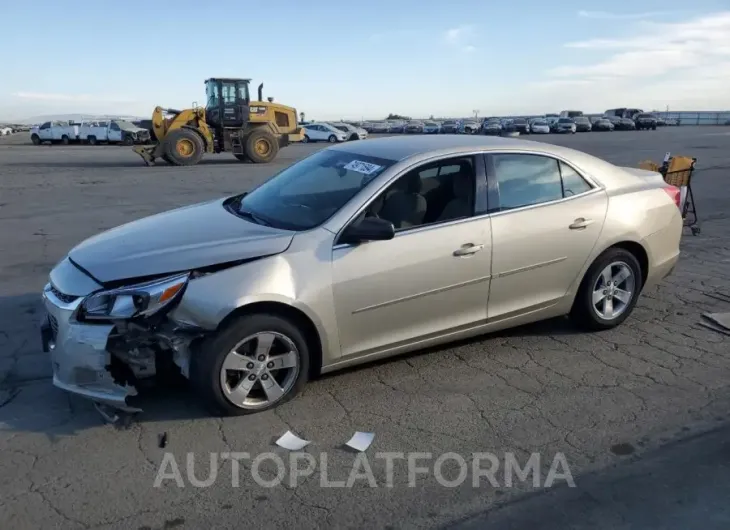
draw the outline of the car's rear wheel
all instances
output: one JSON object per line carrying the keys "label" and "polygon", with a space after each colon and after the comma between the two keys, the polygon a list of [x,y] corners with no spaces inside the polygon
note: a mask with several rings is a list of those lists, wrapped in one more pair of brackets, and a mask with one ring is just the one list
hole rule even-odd
{"label": "car's rear wheel", "polygon": [[612,328],[622,323],[633,311],[642,287],[642,272],[638,259],[630,252],[621,248],[611,248],[599,256],[589,268],[581,284],[571,311],[571,316],[580,326],[593,330],[603,330]]}
{"label": "car's rear wheel", "polygon": [[334,135],[330,135],[328,139],[328,142],[331,143],[336,143],[337,139]]}
{"label": "car's rear wheel", "polygon": [[302,332],[289,320],[273,314],[256,314],[237,318],[219,332],[202,343],[192,362],[190,378],[196,388],[214,412],[226,415],[238,415],[249,414],[273,408],[293,398],[307,382],[309,371],[309,355],[308,346]]}

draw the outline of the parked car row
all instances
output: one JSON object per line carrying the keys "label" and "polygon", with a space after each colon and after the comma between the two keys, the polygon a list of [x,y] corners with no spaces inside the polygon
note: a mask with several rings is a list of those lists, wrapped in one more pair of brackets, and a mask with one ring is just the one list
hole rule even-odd
{"label": "parked car row", "polygon": [[[580,132],[649,129],[655,129],[660,126],[673,124],[650,113],[645,113],[639,109],[610,109],[602,116],[586,116],[580,111],[568,110],[560,113],[530,118],[521,117],[511,118],[488,117],[479,119],[438,120],[388,120],[376,122],[362,122],[359,126],[370,134],[477,134],[511,136],[533,134],[567,133],[574,134]],[[333,141],[343,141],[335,137]],[[329,136],[322,138],[327,141]],[[358,124],[352,122],[352,127]]]}
{"label": "parked car row", "polygon": [[93,145],[105,143],[128,145],[150,143],[151,135],[149,130],[135,125],[124,120],[111,120],[109,121],[90,121],[77,124],[63,121],[50,121],[30,128],[30,138],[33,144],[38,145],[45,143],[60,143],[66,145],[72,143],[86,143]]}
{"label": "parked car row", "polygon": [[300,125],[304,130],[303,143],[322,141],[333,143],[366,139],[369,133],[364,129],[350,123],[342,122],[313,122]]}

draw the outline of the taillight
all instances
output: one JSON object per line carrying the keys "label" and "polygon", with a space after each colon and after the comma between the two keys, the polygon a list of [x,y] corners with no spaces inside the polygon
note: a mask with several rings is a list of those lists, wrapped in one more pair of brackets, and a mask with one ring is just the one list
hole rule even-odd
{"label": "taillight", "polygon": [[675,186],[670,185],[663,188],[664,190],[670,197],[678,208],[680,208],[681,198],[681,192],[680,188]]}

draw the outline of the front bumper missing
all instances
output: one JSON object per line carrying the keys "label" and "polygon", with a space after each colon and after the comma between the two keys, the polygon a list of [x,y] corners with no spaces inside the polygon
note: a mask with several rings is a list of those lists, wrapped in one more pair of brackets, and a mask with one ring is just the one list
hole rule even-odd
{"label": "front bumper missing", "polygon": [[41,337],[45,351],[51,354],[54,386],[66,391],[126,412],[138,412],[142,410],[128,404],[127,398],[137,395],[137,390],[131,386],[117,384],[109,371],[111,364],[111,354],[106,349],[109,338],[115,328],[114,324],[97,324],[91,325],[75,322],[74,315],[82,298],[66,305],[46,289],[43,294],[44,303],[49,316],[41,327]]}

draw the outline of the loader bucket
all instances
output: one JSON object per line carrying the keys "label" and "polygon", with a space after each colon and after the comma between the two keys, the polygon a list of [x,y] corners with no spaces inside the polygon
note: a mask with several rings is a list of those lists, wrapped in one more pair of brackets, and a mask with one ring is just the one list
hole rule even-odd
{"label": "loader bucket", "polygon": [[162,154],[160,144],[154,145],[142,145],[134,146],[133,149],[134,152],[140,155],[147,166],[155,165],[156,158],[161,158]]}

